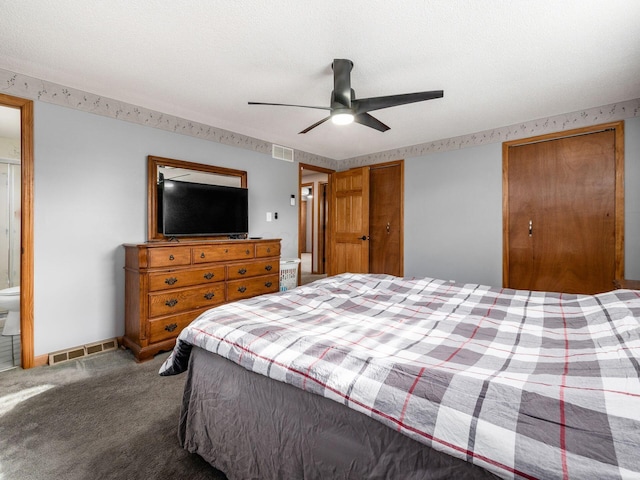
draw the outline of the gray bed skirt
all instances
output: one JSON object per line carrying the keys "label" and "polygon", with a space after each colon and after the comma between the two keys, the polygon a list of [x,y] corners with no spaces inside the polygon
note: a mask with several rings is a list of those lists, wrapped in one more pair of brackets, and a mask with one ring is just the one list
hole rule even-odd
{"label": "gray bed skirt", "polygon": [[228,360],[194,346],[191,354],[179,426],[179,440],[184,448],[203,457],[209,463],[226,474],[229,480],[269,479],[496,479],[494,475],[475,465],[429,448],[374,420],[339,403],[249,371]]}

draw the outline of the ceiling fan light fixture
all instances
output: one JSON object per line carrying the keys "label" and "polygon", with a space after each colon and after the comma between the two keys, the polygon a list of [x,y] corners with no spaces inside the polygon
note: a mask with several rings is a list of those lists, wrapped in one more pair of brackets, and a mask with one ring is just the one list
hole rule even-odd
{"label": "ceiling fan light fixture", "polygon": [[351,113],[335,113],[331,115],[332,122],[336,125],[346,125],[352,123],[354,120],[354,115]]}
{"label": "ceiling fan light fixture", "polygon": [[350,73],[354,65],[352,61],[347,59],[335,59],[331,65],[333,72],[334,88],[331,93],[331,99],[329,107],[277,103],[247,102],[251,105],[266,105],[310,108],[330,111],[329,115],[299,132],[299,134],[305,134],[331,119],[335,125],[345,125],[355,122],[381,132],[387,131],[391,128],[368,113],[369,112],[392,107],[444,97],[444,92],[440,90],[418,92],[357,99],[351,85]]}

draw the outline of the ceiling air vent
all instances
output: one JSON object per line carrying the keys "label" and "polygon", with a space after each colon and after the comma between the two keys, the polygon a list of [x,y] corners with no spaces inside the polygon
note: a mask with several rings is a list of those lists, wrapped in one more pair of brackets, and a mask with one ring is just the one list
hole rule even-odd
{"label": "ceiling air vent", "polygon": [[272,146],[272,158],[278,159],[290,162],[294,162],[294,153],[293,149],[278,145],[274,144]]}

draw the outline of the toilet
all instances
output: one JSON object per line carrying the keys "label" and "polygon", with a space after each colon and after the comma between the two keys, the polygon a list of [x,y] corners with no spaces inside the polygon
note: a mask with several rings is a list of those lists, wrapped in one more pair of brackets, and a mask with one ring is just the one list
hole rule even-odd
{"label": "toilet", "polygon": [[8,313],[2,333],[3,336],[12,336],[20,334],[20,287],[16,286],[0,290],[0,310],[7,310]]}

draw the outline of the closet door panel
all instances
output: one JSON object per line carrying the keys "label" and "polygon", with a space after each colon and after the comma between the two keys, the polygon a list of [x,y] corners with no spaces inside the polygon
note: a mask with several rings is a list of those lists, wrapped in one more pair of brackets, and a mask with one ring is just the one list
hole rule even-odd
{"label": "closet door panel", "polygon": [[560,291],[574,293],[594,293],[610,290],[615,276],[616,180],[615,131],[609,130],[600,132],[510,147],[508,167],[508,224],[509,262],[508,269],[509,287],[533,290]]}
{"label": "closet door panel", "polygon": [[384,273],[402,277],[404,271],[403,244],[403,205],[404,189],[403,163],[399,162],[371,166],[370,173],[370,246],[369,273]]}

